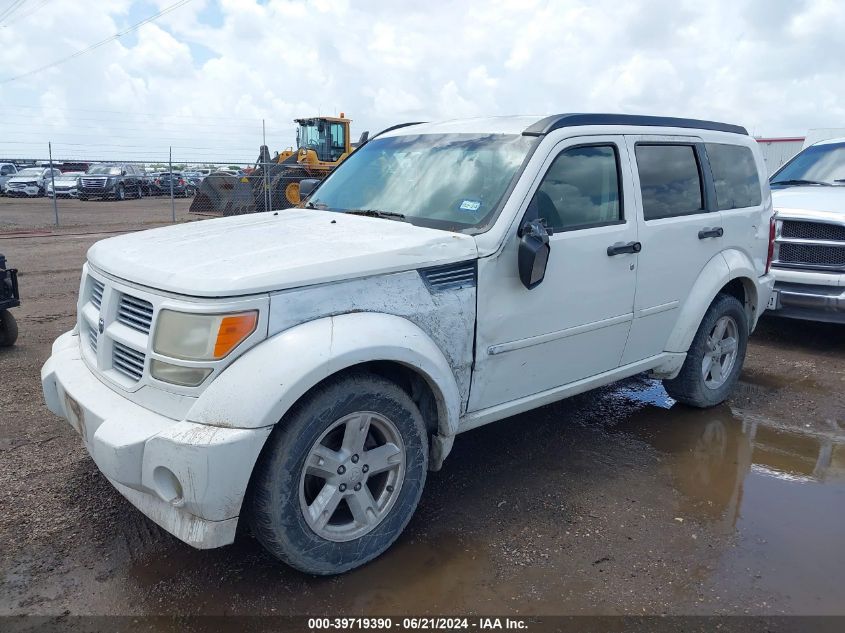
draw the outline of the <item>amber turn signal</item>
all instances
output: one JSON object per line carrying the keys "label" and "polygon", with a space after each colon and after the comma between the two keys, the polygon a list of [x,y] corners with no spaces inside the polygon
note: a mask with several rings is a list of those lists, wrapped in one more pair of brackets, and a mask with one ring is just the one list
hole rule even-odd
{"label": "amber turn signal", "polygon": [[253,311],[236,315],[224,317],[221,321],[216,340],[214,351],[214,358],[219,359],[224,357],[228,354],[255,331],[258,319],[258,313]]}

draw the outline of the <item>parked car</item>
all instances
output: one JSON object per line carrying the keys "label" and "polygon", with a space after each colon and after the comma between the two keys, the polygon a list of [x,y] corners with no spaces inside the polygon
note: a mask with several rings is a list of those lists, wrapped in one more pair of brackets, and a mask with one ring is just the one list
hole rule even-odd
{"label": "parked car", "polygon": [[20,300],[17,276],[17,269],[7,269],[5,257],[0,253],[0,347],[8,347],[14,345],[18,336],[18,328],[15,318],[9,310],[20,305]]}
{"label": "parked car", "polygon": [[771,176],[773,203],[777,213],[776,234],[772,266],[776,282],[769,306],[773,315],[845,324],[845,138],[820,141],[804,149]]}
{"label": "parked car", "polygon": [[47,195],[54,196],[54,185],[55,187],[55,195],[59,197],[77,197],[80,183],[80,179],[86,172],[80,172],[72,171],[70,172],[62,172],[59,176],[55,176],[54,182],[48,180],[47,187]]}
{"label": "parked car", "polygon": [[205,175],[197,171],[186,171],[182,173],[184,179],[193,186],[195,191],[199,186],[205,177]]}
{"label": "parked car", "polygon": [[[5,193],[9,196],[17,196],[36,197],[45,195],[47,184],[50,179],[51,169],[42,167],[29,167],[20,170],[14,175],[8,178],[5,184]],[[52,171],[55,176],[59,176],[62,173],[55,167]]]}
{"label": "parked car", "polygon": [[[196,187],[180,172],[164,172],[158,175],[153,182],[153,190],[155,194],[162,195],[171,195],[171,189],[174,197],[183,197],[187,198],[195,195]],[[171,178],[172,180],[172,189],[171,186]]]}
{"label": "parked car", "polygon": [[81,177],[78,196],[80,200],[87,200],[93,198],[123,200],[129,197],[141,198],[143,194],[143,170],[133,164],[114,163],[110,164],[100,164],[93,166]]}
{"label": "parked car", "polygon": [[197,548],[212,548],[233,542],[240,519],[249,519],[254,535],[274,556],[308,573],[333,575],[378,557],[397,538],[415,510],[429,469],[438,470],[449,453],[456,434],[644,371],[662,380],[670,396],[693,407],[712,407],[728,398],[742,369],[747,343],[774,285],[768,266],[773,229],[771,199],[760,149],[743,127],[712,122],[644,116],[581,115],[506,117],[396,126],[364,143],[324,181],[302,181],[312,195],[304,208],[223,218],[123,235],[94,244],[83,267],[77,327],[59,338],[41,372],[46,405],[81,434],[96,464],[127,499],[165,529]]}
{"label": "parked car", "polygon": [[5,194],[5,184],[8,180],[10,178],[17,174],[17,167],[12,163],[0,163],[0,195]]}

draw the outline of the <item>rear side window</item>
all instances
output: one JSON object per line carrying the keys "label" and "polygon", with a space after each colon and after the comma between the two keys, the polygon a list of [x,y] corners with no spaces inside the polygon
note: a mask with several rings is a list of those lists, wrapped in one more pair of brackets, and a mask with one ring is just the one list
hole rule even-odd
{"label": "rear side window", "polygon": [[649,220],[704,212],[702,181],[694,147],[690,145],[659,145],[637,144],[636,149],[636,157],[643,203],[644,219]]}
{"label": "rear side window", "polygon": [[713,176],[718,210],[722,210],[755,206],[761,204],[762,198],[759,176],[753,154],[750,148],[744,146],[725,144],[707,143],[705,147]]}
{"label": "rear side window", "polygon": [[615,145],[601,146],[586,146],[567,149],[557,156],[546,174],[535,195],[539,218],[545,219],[547,228],[562,231],[618,223],[622,218],[620,202],[619,164]]}

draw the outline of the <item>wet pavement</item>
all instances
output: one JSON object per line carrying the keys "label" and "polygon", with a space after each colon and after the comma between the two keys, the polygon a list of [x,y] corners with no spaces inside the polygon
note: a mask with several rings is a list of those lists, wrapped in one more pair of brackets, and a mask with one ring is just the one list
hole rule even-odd
{"label": "wet pavement", "polygon": [[441,473],[431,473],[417,513],[395,546],[371,565],[337,578],[312,578],[278,564],[245,532],[233,546],[213,551],[194,551],[154,526],[110,488],[67,426],[48,413],[41,402],[38,371],[56,335],[71,327],[80,265],[91,238],[4,240],[0,248],[22,271],[21,341],[13,351],[0,351],[0,500],[0,614],[385,614],[457,613],[537,614],[845,614],[845,328],[770,320],[752,337],[742,381],[729,403],[703,412],[674,404],[657,381],[639,377],[460,435]]}

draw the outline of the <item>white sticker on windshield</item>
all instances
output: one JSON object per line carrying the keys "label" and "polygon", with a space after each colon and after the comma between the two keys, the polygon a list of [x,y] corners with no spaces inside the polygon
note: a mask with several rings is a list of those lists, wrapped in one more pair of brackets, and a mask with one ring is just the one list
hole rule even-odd
{"label": "white sticker on windshield", "polygon": [[474,212],[478,211],[481,205],[481,201],[477,200],[466,199],[461,202],[459,209],[461,210]]}

